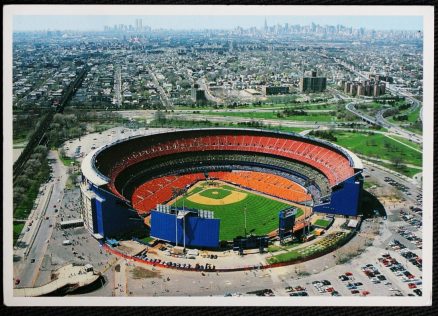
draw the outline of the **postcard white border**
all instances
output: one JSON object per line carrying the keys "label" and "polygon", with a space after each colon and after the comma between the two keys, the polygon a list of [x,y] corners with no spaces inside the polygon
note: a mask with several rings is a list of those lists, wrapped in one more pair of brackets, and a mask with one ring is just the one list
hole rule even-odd
{"label": "postcard white border", "polygon": [[[3,13],[3,144],[3,191],[4,195],[3,208],[3,277],[4,303],[9,306],[186,306],[388,306],[411,306],[432,305],[432,252],[433,218],[432,214],[433,198],[433,127],[434,37],[434,6],[262,6],[216,6],[162,5],[158,6],[134,5],[5,5]],[[283,15],[298,16],[302,15],[321,16],[422,16],[424,37],[424,95],[423,104],[427,105],[423,108],[424,131],[423,139],[423,195],[424,199],[423,226],[423,297],[418,297],[346,297],[302,297],[291,300],[284,297],[193,297],[189,300],[185,297],[134,297],[119,298],[115,297],[13,297],[12,264],[13,253],[12,244],[12,165],[12,81],[12,19],[14,15],[170,15],[258,15],[263,16]]]}

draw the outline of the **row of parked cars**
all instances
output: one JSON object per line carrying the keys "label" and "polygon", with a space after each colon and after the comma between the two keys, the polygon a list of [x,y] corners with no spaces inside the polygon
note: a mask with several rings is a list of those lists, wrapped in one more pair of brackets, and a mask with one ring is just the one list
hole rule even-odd
{"label": "row of parked cars", "polygon": [[[422,216],[422,209],[418,207],[411,206],[410,209],[413,212],[421,216]],[[417,197],[421,197],[422,200],[422,195],[420,194],[418,195],[417,196]]]}
{"label": "row of parked cars", "polygon": [[417,228],[421,228],[422,226],[422,220],[413,215],[410,214],[405,211],[401,210],[400,213],[402,219],[407,223]]}
{"label": "row of parked cars", "polygon": [[396,181],[389,177],[385,177],[384,180],[385,182],[390,184],[391,186],[395,187],[399,190],[407,194],[407,195],[411,195],[411,194],[408,187],[402,184],[397,181]]}
{"label": "row of parked cars", "polygon": [[422,260],[419,256],[408,249],[402,243],[397,240],[394,240],[394,241],[390,243],[391,248],[394,250],[399,252],[401,256],[402,256],[415,266],[421,271],[422,271]]}
{"label": "row of parked cars", "polygon": [[309,296],[306,290],[307,289],[300,286],[295,286],[297,287],[286,287],[285,289],[289,294],[289,296]]}
{"label": "row of parked cars", "polygon": [[422,249],[422,238],[421,238],[417,236],[413,232],[409,230],[405,227],[401,227],[399,228],[398,228],[397,232],[406,239],[410,241],[411,243],[416,245],[419,249]]}
{"label": "row of parked cars", "polygon": [[341,296],[338,291],[335,290],[331,284],[331,282],[327,280],[324,280],[320,281],[313,281],[312,283],[319,293],[329,293],[333,296]]}
{"label": "row of parked cars", "polygon": [[401,281],[407,283],[409,289],[415,289],[414,293],[420,296],[422,295],[421,290],[417,288],[422,284],[422,280],[417,278],[412,274],[400,263],[396,259],[392,257],[388,254],[383,254],[382,257],[378,258],[379,262],[380,262],[386,267],[390,269],[395,275],[401,279]]}
{"label": "row of parked cars", "polygon": [[357,294],[361,294],[362,296],[366,296],[371,293],[370,292],[362,289],[363,283],[359,282],[355,282],[354,279],[353,274],[350,272],[346,272],[345,274],[338,276],[339,279],[344,282],[344,284],[349,291],[354,295]]}
{"label": "row of parked cars", "polygon": [[136,257],[147,262],[153,263],[156,264],[162,264],[166,266],[178,268],[183,268],[190,269],[191,267],[191,265],[190,264],[182,263],[177,263],[169,261],[163,261],[160,259],[154,258],[150,258],[148,257],[146,252],[143,251],[143,252],[137,255]]}
{"label": "row of parked cars", "polygon": [[264,290],[260,290],[249,292],[246,293],[248,294],[255,294],[257,296],[275,296],[274,292],[270,289],[262,289]]}
{"label": "row of parked cars", "polygon": [[377,284],[384,282],[387,283],[387,279],[384,275],[380,273],[379,269],[372,264],[365,264],[367,265],[361,267],[361,269],[364,273],[370,280],[372,283]]}
{"label": "row of parked cars", "polygon": [[197,263],[196,265],[192,266],[191,264],[187,263],[178,263],[170,261],[163,261],[160,259],[153,258],[149,258],[146,251],[142,251],[144,252],[139,253],[136,257],[147,262],[148,262],[156,264],[161,264],[165,266],[177,268],[187,269],[191,269],[192,267],[197,270],[204,271],[215,271],[216,269],[215,265],[212,265],[208,263],[204,264],[206,265],[199,264]]}

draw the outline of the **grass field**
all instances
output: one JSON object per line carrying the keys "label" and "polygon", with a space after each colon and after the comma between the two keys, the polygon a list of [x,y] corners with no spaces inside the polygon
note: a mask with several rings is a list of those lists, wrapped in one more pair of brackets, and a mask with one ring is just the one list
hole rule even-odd
{"label": "grass field", "polygon": [[315,221],[314,225],[317,226],[324,228],[327,228],[329,226],[330,222],[329,220],[319,219]]}
{"label": "grass field", "polygon": [[403,166],[397,167],[393,164],[383,163],[385,162],[376,161],[372,159],[368,159],[371,161],[377,164],[387,168],[395,171],[408,177],[412,177],[411,178],[415,175],[421,172],[422,172],[422,168],[414,168]]}
{"label": "grass field", "polygon": [[409,146],[415,148],[419,150],[422,150],[422,146],[419,144],[413,142],[405,138],[398,136],[390,136],[395,139],[396,139],[401,142],[408,145]]}
{"label": "grass field", "polygon": [[411,164],[417,166],[422,166],[422,153],[418,152],[403,145],[381,134],[368,135],[363,133],[341,132],[336,131],[333,135],[337,137],[336,143],[343,147],[347,148],[355,153],[364,155],[368,157],[391,161],[395,159],[401,158],[403,163]]}
{"label": "grass field", "polygon": [[410,111],[410,109],[404,111],[396,115],[402,115],[407,114],[407,116],[408,116],[406,121],[399,121],[395,120],[393,116],[392,116],[386,119],[392,123],[398,124],[407,123],[411,123],[416,122],[419,118],[420,111],[420,107],[419,107],[413,111]]}
{"label": "grass field", "polygon": [[202,114],[208,115],[225,116],[242,117],[246,118],[263,119],[287,120],[290,121],[305,121],[318,122],[322,122],[341,121],[335,117],[324,112],[316,113],[318,112],[313,113],[309,112],[308,115],[294,115],[292,116],[279,118],[275,112],[206,112]]}
{"label": "grass field", "polygon": [[[221,219],[220,230],[220,240],[231,240],[237,236],[243,236],[245,233],[245,218],[244,211],[246,207],[247,229],[247,233],[257,235],[266,234],[278,228],[278,215],[279,211],[291,205],[282,202],[252,193],[250,191],[238,189],[227,185],[222,185],[220,187],[203,191],[202,188],[196,188],[190,192],[173,204],[182,208],[183,200],[185,207],[213,211],[215,218]],[[217,199],[217,195],[211,193],[214,191],[222,191],[223,193],[233,191],[240,191],[247,194],[246,198],[241,201],[225,205],[208,205],[196,203],[186,199],[196,193],[202,195],[205,191],[209,198]],[[303,211],[299,209],[297,217],[302,215]]]}

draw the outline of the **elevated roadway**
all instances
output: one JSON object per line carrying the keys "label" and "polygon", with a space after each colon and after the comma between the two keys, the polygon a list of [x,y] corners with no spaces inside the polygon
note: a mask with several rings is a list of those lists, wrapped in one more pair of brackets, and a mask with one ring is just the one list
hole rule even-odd
{"label": "elevated roadway", "polygon": [[91,284],[96,281],[99,277],[99,275],[94,273],[91,266],[91,270],[86,268],[86,266],[76,266],[69,264],[57,270],[57,271],[53,273],[57,276],[56,279],[44,285],[37,287],[31,287],[15,288],[13,291],[14,296],[21,297],[36,297],[50,294],[62,289],[69,291]]}

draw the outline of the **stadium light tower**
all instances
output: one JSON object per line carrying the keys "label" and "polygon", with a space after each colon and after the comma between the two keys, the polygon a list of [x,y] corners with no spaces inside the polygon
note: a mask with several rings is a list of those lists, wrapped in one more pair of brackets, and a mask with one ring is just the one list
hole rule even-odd
{"label": "stadium light tower", "polygon": [[175,238],[176,236],[175,241],[175,247],[179,246],[178,245],[178,234],[177,225],[178,217],[177,219],[178,214],[178,210],[176,208],[175,210],[175,234],[176,232]]}
{"label": "stadium light tower", "polygon": [[247,235],[247,221],[246,214],[247,208],[245,205],[244,210],[244,222],[245,234],[245,238]]}

